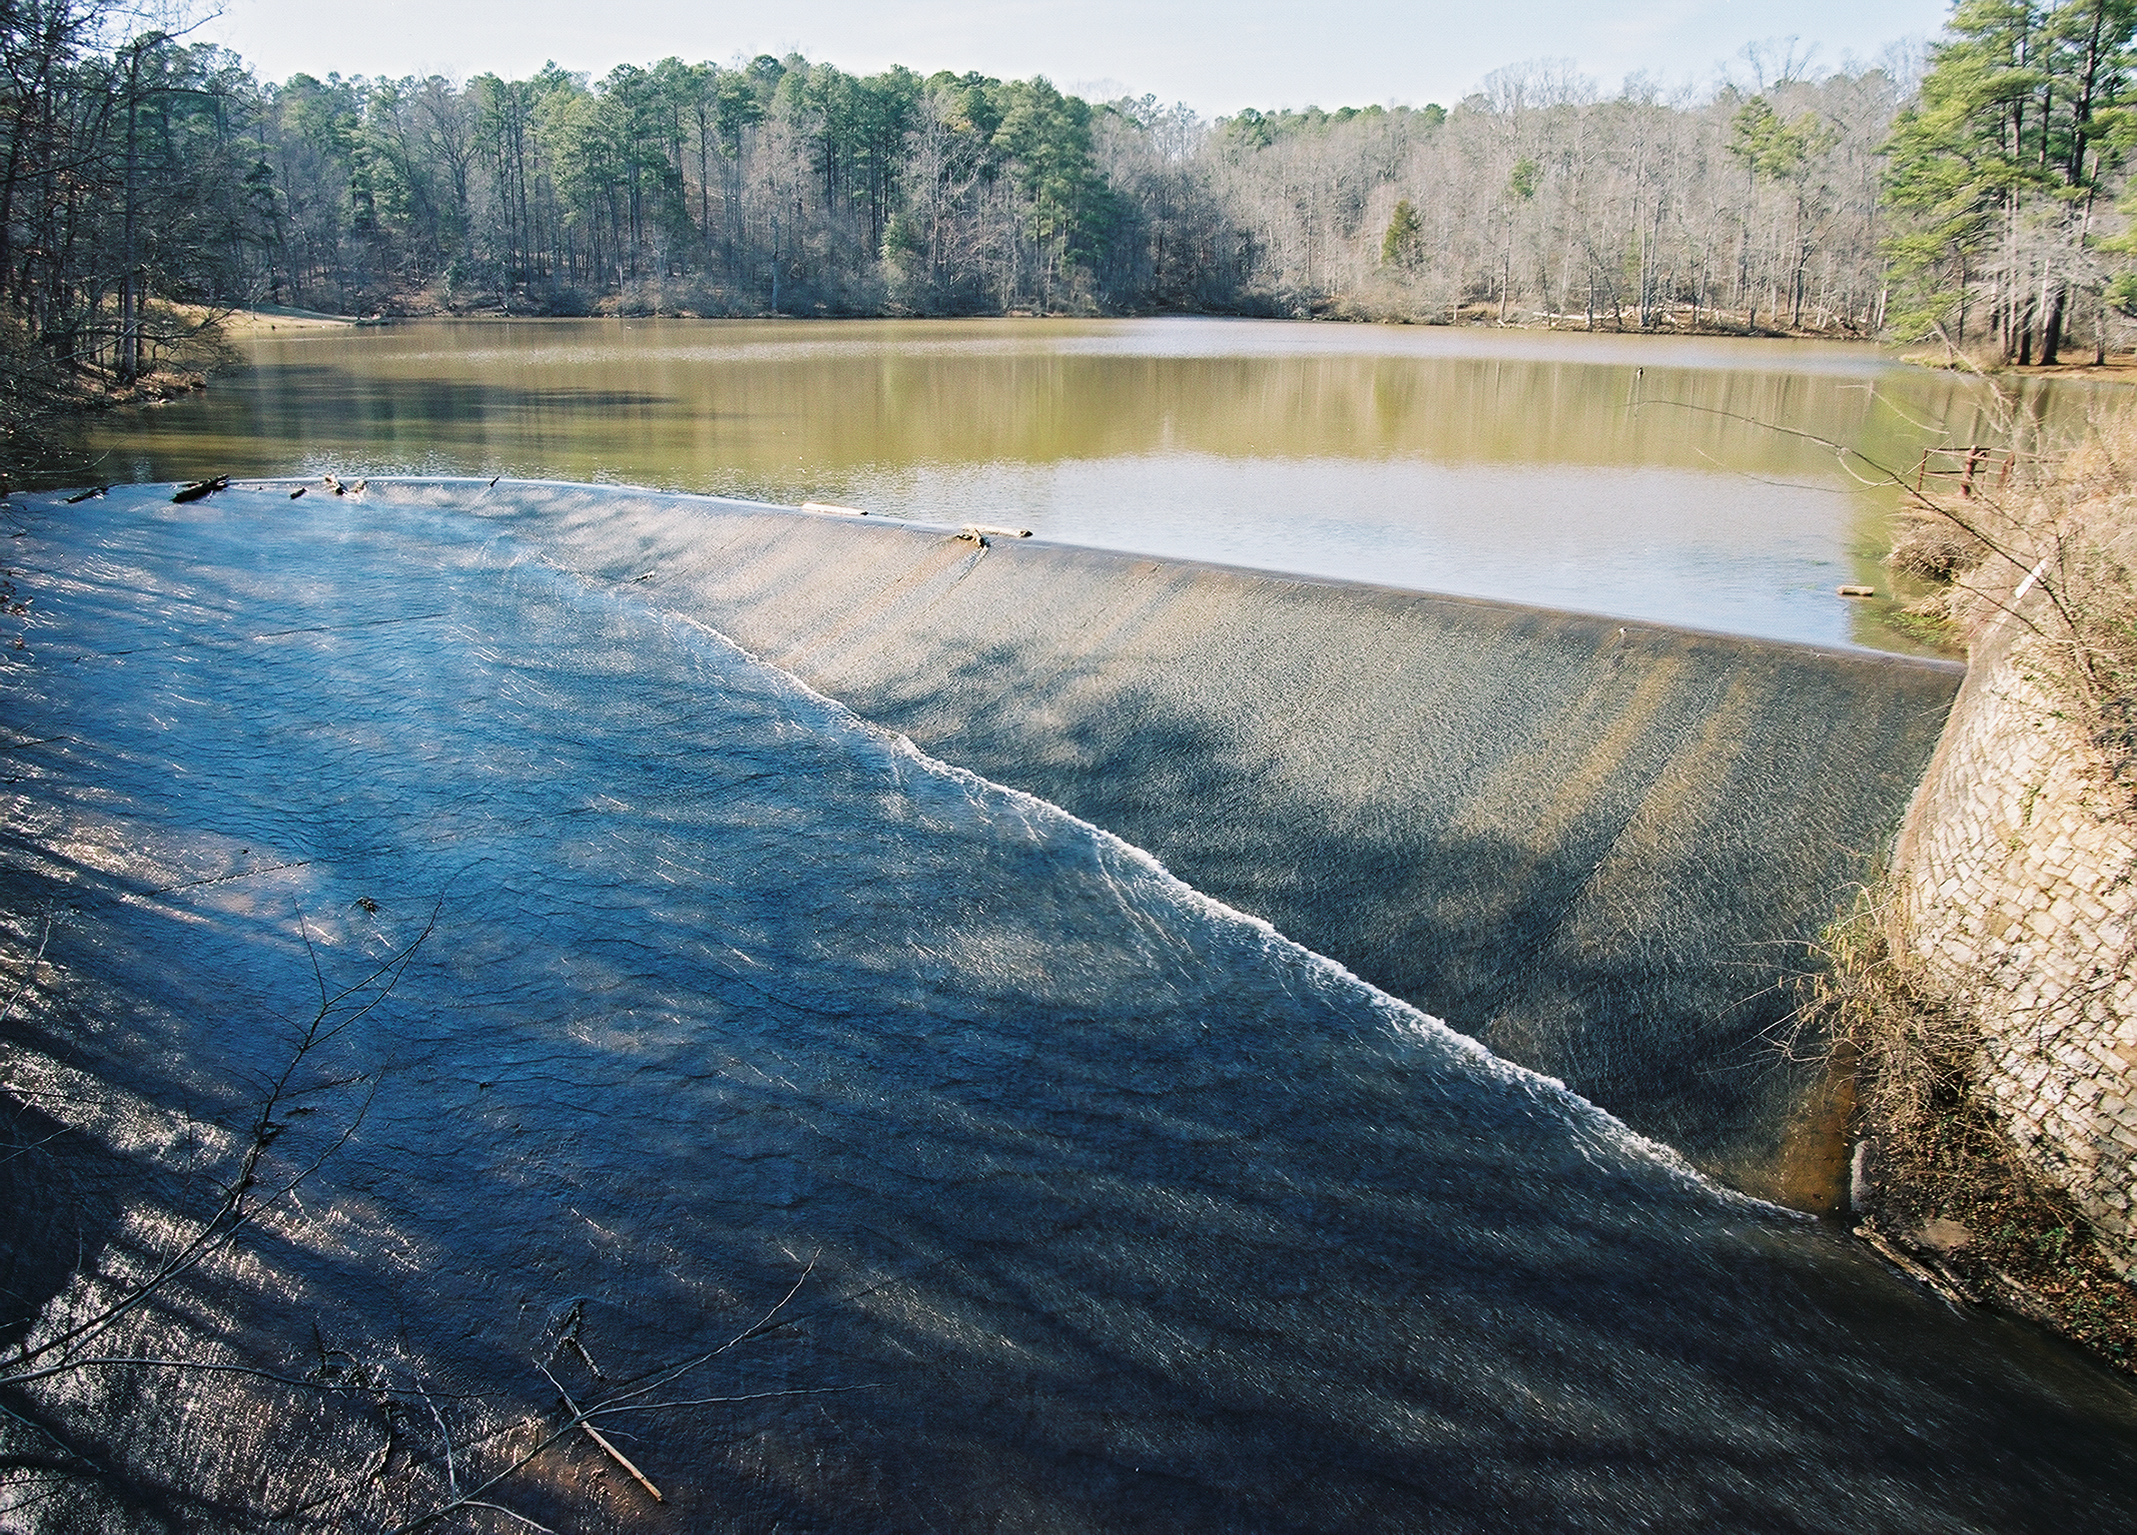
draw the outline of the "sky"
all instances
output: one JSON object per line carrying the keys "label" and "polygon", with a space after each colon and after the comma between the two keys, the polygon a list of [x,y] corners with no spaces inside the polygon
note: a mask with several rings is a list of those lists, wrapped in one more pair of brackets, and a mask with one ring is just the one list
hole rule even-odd
{"label": "sky", "polygon": [[1242,107],[1455,103],[1498,67],[1530,60],[1567,60],[1609,93],[1641,71],[1668,87],[1712,88],[1726,68],[1748,81],[1745,44],[1795,36],[1825,68],[1875,59],[1890,43],[1934,36],[1950,11],[1946,0],[1368,0],[912,0],[793,0],[733,7],[688,0],[221,0],[221,14],[193,35],[235,49],[267,80],[308,73],[525,77],[548,60],[598,76],[619,62],[648,63],[667,55],[724,63],[762,53],[798,52],[866,75],[900,62],[921,72],[976,69],[1005,79],[1044,74],[1061,87],[1097,99],[1148,94],[1216,116]]}

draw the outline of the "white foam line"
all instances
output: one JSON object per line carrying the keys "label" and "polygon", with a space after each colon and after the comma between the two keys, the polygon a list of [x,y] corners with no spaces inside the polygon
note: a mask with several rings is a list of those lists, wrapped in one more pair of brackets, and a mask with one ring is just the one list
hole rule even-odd
{"label": "white foam line", "polygon": [[[1062,822],[1094,840],[1098,847],[1141,867],[1190,908],[1257,933],[1266,946],[1304,963],[1306,969],[1358,991],[1396,1034],[1434,1043],[1485,1076],[1557,1106],[1566,1117],[1568,1130],[1592,1132],[1600,1142],[1649,1161],[1659,1170],[1723,1202],[1803,1220],[1812,1217],[1734,1190],[1705,1176],[1673,1147],[1643,1135],[1558,1080],[1503,1058],[1474,1038],[1360,978],[1341,963],[1290,939],[1266,920],[1229,906],[1175,876],[1156,856],[1056,804],[929,755],[901,733],[884,728],[739,643],[717,628],[680,610],[660,608],[663,613],[708,636],[745,661],[781,679],[792,692],[914,761],[922,770]],[[536,486],[579,492],[636,492],[664,499],[793,512],[797,509],[733,498],[645,487],[552,480],[513,480],[514,487]],[[477,476],[382,475],[369,478],[380,485],[488,488],[489,481]],[[526,556],[590,590],[611,589],[530,545]],[[251,484],[298,484],[296,477],[247,478]],[[444,509],[475,513],[480,509],[447,503]],[[113,492],[148,487],[114,485]],[[886,525],[907,520],[885,515]]]}

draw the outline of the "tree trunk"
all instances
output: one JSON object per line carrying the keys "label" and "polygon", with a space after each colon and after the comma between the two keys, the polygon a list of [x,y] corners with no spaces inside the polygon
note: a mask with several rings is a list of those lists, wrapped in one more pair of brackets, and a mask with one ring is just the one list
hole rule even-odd
{"label": "tree trunk", "polygon": [[123,205],[123,234],[122,267],[119,291],[119,332],[115,371],[120,382],[129,385],[138,378],[140,369],[140,298],[137,256],[138,82],[140,55],[138,47],[134,50],[130,72]]}

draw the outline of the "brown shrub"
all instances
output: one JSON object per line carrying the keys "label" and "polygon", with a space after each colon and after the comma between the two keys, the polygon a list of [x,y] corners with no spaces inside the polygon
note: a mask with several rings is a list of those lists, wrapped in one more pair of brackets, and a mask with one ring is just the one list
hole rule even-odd
{"label": "brown shrub", "polygon": [[1907,517],[1887,561],[1888,567],[1932,584],[1948,584],[1991,559],[1993,551],[1982,539],[1954,524],[1949,518],[1917,512]]}

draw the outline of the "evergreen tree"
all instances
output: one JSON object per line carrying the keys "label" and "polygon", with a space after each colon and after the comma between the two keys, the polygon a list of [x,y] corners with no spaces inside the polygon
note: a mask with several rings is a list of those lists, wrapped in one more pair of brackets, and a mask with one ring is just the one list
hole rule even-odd
{"label": "evergreen tree", "polygon": [[1406,268],[1415,264],[1419,254],[1422,240],[1423,226],[1410,199],[1399,198],[1392,211],[1381,246],[1380,259],[1384,265]]}
{"label": "evergreen tree", "polygon": [[1889,145],[1888,201],[1902,221],[1889,246],[1906,293],[1894,320],[1916,335],[1936,328],[1963,345],[1970,306],[1986,306],[1989,330],[2011,360],[2055,362],[2074,308],[2098,313],[2109,285],[2101,262],[2100,195],[2120,169],[2131,138],[2128,106],[2137,11],[2134,0],[2073,0],[2054,6],[2023,0],[1961,0],[1933,57],[1917,103],[1901,113]]}

